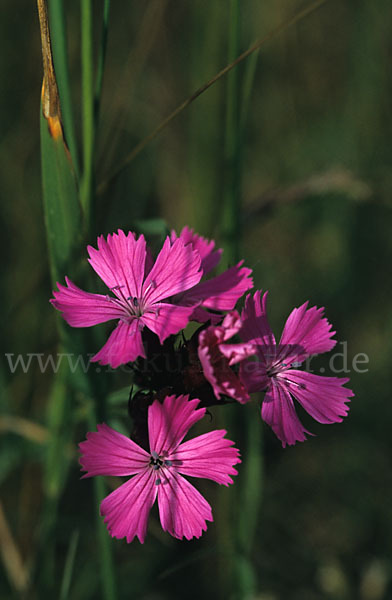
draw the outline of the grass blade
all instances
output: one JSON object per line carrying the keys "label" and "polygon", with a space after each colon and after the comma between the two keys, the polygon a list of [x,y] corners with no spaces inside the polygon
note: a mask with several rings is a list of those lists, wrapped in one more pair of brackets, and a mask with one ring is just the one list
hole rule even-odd
{"label": "grass blade", "polygon": [[[103,597],[107,600],[116,600],[117,597],[116,584],[111,546],[112,541],[109,536],[100,514],[99,508],[102,500],[106,496],[105,487],[105,481],[100,477],[94,477],[94,489],[95,501],[97,508],[97,534],[99,542],[101,563],[101,576],[103,588]],[[94,406],[91,402],[87,408],[88,412],[88,426],[90,431],[96,430],[97,421]]]}
{"label": "grass blade", "polygon": [[81,214],[79,203],[76,177],[69,151],[64,138],[59,94],[53,62],[46,1],[38,0],[38,8],[40,20],[44,75],[41,100],[41,119],[40,123],[43,193],[45,220],[52,278],[53,283],[64,276],[71,262],[72,255],[81,234]]}
{"label": "grass blade", "polygon": [[94,158],[95,122],[94,113],[94,84],[93,82],[94,76],[92,29],[92,11],[91,0],[81,0],[81,31],[82,35],[81,44],[82,84],[82,112],[83,146],[83,167],[80,193],[81,203],[85,216],[88,228],[89,229],[92,213],[93,178]]}
{"label": "grass blade", "polygon": [[79,538],[79,531],[77,530],[72,533],[65,563],[63,577],[60,591],[59,600],[67,600],[69,597],[69,593],[76,554]]}
{"label": "grass blade", "polygon": [[[232,70],[227,77],[227,101],[224,152],[225,180],[224,190],[222,224],[222,230],[223,244],[225,249],[224,260],[229,266],[239,261],[239,247],[241,235],[240,226],[240,200],[241,168],[239,118],[239,75],[238,70]],[[229,44],[228,53],[229,63],[239,54],[240,22],[240,9],[239,0],[230,0]]]}
{"label": "grass blade", "polygon": [[[261,465],[260,424],[248,408],[235,421],[230,423],[230,429],[235,431],[234,439],[242,439],[247,448],[246,455],[247,459],[239,475],[239,481],[234,494],[230,496],[231,506],[225,511],[234,527],[233,537],[230,541],[228,560],[230,564],[221,566],[223,585],[226,580],[225,573],[230,573],[228,594],[232,594],[233,598],[250,598],[256,595],[256,577],[251,555],[254,533],[258,517],[262,478]],[[224,152],[225,176],[223,195],[223,211],[222,230],[226,262],[230,265],[236,263],[240,259],[241,237],[241,204],[242,160],[244,136],[244,128],[246,112],[240,113],[239,101],[241,96],[249,101],[255,64],[251,66],[245,81],[247,87],[241,91],[238,70],[230,71],[227,80],[227,102]],[[229,47],[229,62],[240,53],[240,27],[241,19],[240,0],[230,0]],[[227,538],[220,540],[223,552]],[[242,507],[238,518],[238,506]]]}
{"label": "grass blade", "polygon": [[99,117],[103,78],[106,54],[109,23],[110,5],[110,0],[104,0],[103,14],[102,25],[101,40],[98,58],[96,80],[94,98],[94,108],[95,130],[97,130]]}
{"label": "grass blade", "polygon": [[[189,111],[188,151],[189,161],[189,190],[183,199],[181,209],[183,213],[182,219],[187,218],[197,231],[210,238],[215,232],[215,228],[220,219],[220,208],[216,201],[220,187],[221,114],[221,98],[222,90],[216,87],[210,94],[206,94],[200,102],[198,109]],[[226,9],[219,3],[212,3],[208,9],[208,19],[197,3],[193,3],[191,18],[192,26],[190,66],[189,70],[192,87],[204,80],[211,68],[215,69],[219,67],[219,59],[222,48],[222,29],[225,25],[223,17]]]}
{"label": "grass blade", "polygon": [[[41,104],[41,153],[44,211],[52,282],[62,279],[68,270],[81,232],[81,217],[76,180],[68,148],[64,139],[59,96],[52,55],[47,6],[45,0],[38,0],[38,9],[40,21],[44,74]],[[44,486],[49,509],[45,514],[45,524],[42,528],[41,538],[44,541],[53,525],[57,508],[57,501],[65,479],[66,465],[64,461],[66,454],[64,450],[64,423],[67,399],[67,392],[64,368],[62,368],[55,379],[48,407],[48,424],[49,438],[47,450]]]}
{"label": "grass blade", "polygon": [[9,526],[1,501],[0,502],[0,554],[6,574],[11,584],[18,594],[25,594],[29,586],[29,572],[26,566],[23,562],[22,556]]}
{"label": "grass blade", "polygon": [[61,102],[61,106],[65,137],[70,151],[75,172],[78,177],[79,171],[79,165],[73,113],[73,105],[71,95],[71,89],[69,76],[66,29],[66,23],[63,0],[49,0],[50,29],[52,33],[52,43],[53,59],[55,67],[56,77]]}
{"label": "grass blade", "polygon": [[82,237],[81,209],[79,203],[76,179],[69,153],[62,134],[61,122],[56,118],[47,118],[41,113],[41,146],[43,195],[45,220],[52,278],[53,283],[63,279],[69,268],[76,249],[80,244]]}
{"label": "grass blade", "polygon": [[[44,78],[42,92],[41,141],[44,208],[52,278],[53,283],[63,278],[72,266],[75,251],[79,249],[83,225],[83,218],[79,203],[78,188],[70,154],[64,138],[59,96],[52,56],[46,0],[37,0],[40,20],[44,70]],[[45,482],[46,500],[41,529],[41,548],[45,552],[44,563],[39,573],[49,591],[54,586],[54,553],[50,551],[54,543],[53,531],[57,516],[59,498],[65,482],[68,464],[67,447],[72,435],[70,402],[72,397],[68,388],[71,375],[68,368],[62,368],[56,375],[48,408],[48,421],[49,439],[46,461]],[[83,199],[88,218],[91,217],[91,192],[93,160],[93,136],[94,132],[93,109],[91,16],[90,2],[86,0],[82,3],[83,41],[83,54],[84,116],[89,119],[84,128],[84,146]],[[101,564],[104,598],[108,600],[115,600],[114,575],[109,536],[100,521],[97,525],[97,533],[101,550]],[[75,343],[69,341],[62,319],[58,319],[60,335],[65,347],[70,350],[76,348]],[[101,499],[103,482],[97,482],[97,507]],[[89,380],[85,385],[89,389]]]}
{"label": "grass blade", "polygon": [[247,115],[248,115],[251,94],[253,87],[255,76],[258,57],[258,53],[253,53],[249,58],[246,64],[246,66],[242,88],[241,112],[240,113],[240,134],[243,135],[246,124]]}

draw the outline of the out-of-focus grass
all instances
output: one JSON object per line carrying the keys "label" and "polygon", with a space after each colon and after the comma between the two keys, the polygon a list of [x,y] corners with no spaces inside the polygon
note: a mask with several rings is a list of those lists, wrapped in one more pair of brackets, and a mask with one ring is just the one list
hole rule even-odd
{"label": "out-of-focus grass", "polygon": [[[270,289],[270,314],[277,333],[289,311],[306,300],[325,307],[341,341],[347,340],[349,364],[358,352],[369,355],[368,373],[349,372],[356,395],[349,416],[342,425],[320,426],[301,416],[317,437],[283,451],[271,432],[264,427],[266,479],[252,554],[259,592],[274,599],[388,599],[392,594],[390,564],[392,531],[389,421],[390,417],[391,289],[391,131],[389,65],[392,8],[387,0],[329,1],[325,7],[265,46],[258,59],[243,145],[242,225],[244,233],[244,256],[254,271],[257,288]],[[1,248],[6,259],[0,283],[3,303],[1,418],[6,414],[43,426],[53,374],[40,372],[36,359],[25,374],[20,367],[12,374],[5,353],[56,353],[55,317],[48,301],[51,291],[44,233],[40,180],[38,110],[41,80],[41,65],[38,26],[33,3],[4,1],[0,30],[4,49],[0,63],[3,90],[0,101]],[[223,3],[195,1],[191,3],[132,3],[112,8],[99,132],[96,141],[98,183],[144,135],[225,62],[229,11]],[[223,80],[187,110],[141,154],[98,201],[95,234],[133,226],[136,219],[161,216],[178,229],[186,223],[211,236],[220,230],[220,203],[224,182],[222,147],[227,84]],[[120,598],[128,598],[130,586],[135,598],[181,598],[216,597],[216,530],[223,525],[216,510],[215,521],[200,541],[180,543],[160,531],[155,513],[146,545],[114,543]],[[44,446],[10,427],[0,433],[0,477],[4,516],[25,565],[35,553],[38,529],[43,519]],[[59,508],[53,563],[59,590],[76,531],[79,536],[69,587],[70,599],[99,598],[98,557],[94,541],[93,481],[80,481],[76,455],[70,454],[71,465]],[[248,45],[304,4],[285,0],[267,4],[247,0],[243,4],[242,38]],[[66,4],[71,87],[79,151],[81,146],[80,86],[79,3]],[[85,436],[86,425],[80,389],[76,391],[73,418],[75,444]],[[127,374],[101,373],[103,379],[114,389],[127,385]],[[0,569],[0,596],[13,598],[5,564]],[[102,4],[93,19],[95,50],[101,32]],[[127,80],[124,66],[138,43],[138,52]],[[202,490],[215,507],[216,491],[206,483]],[[27,597],[43,598],[43,590],[34,586]],[[109,420],[121,414],[117,406],[109,406]],[[84,287],[86,275],[81,269],[77,283]],[[318,364],[328,369],[328,356]],[[121,409],[126,414],[125,392]]]}

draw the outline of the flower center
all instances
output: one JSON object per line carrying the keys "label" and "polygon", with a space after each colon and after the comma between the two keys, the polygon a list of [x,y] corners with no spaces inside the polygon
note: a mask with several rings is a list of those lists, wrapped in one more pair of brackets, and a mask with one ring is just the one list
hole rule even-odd
{"label": "flower center", "polygon": [[134,296],[130,296],[126,297],[123,290],[125,286],[121,285],[118,285],[111,288],[112,291],[117,292],[117,297],[114,298],[110,296],[107,296],[107,299],[121,307],[127,313],[127,317],[136,318],[140,318],[144,314],[145,310],[145,302],[143,298],[138,297]]}
{"label": "flower center", "polygon": [[[125,289],[124,291],[125,285],[117,285],[110,288],[115,293],[117,297],[106,296],[108,300],[118,305],[125,311],[126,315],[125,320],[139,319],[146,312],[152,312],[149,300],[149,296],[152,290],[156,289],[157,285],[155,281],[152,279],[144,291],[142,296],[139,297],[135,296],[126,296]],[[159,308],[154,308],[157,315],[159,314]],[[143,328],[142,324],[141,328]]]}
{"label": "flower center", "polygon": [[127,303],[132,315],[133,316],[137,318],[142,316],[144,312],[144,303],[142,299],[135,297],[129,297],[126,299]]}
{"label": "flower center", "polygon": [[[172,465],[172,461],[166,459],[161,455],[160,457],[156,451],[152,451],[149,465],[151,466],[154,471],[158,471],[164,468],[165,467],[171,467]],[[155,485],[157,485],[161,484],[161,480],[158,476],[155,481]]]}
{"label": "flower center", "polygon": [[284,363],[275,363],[270,366],[267,370],[267,376],[269,377],[273,377],[277,375],[286,369],[290,367],[291,366]]}
{"label": "flower center", "polygon": [[280,362],[275,363],[270,366],[267,370],[267,376],[269,377],[273,377],[289,369],[301,367],[302,363],[297,361],[297,362],[288,363]]}

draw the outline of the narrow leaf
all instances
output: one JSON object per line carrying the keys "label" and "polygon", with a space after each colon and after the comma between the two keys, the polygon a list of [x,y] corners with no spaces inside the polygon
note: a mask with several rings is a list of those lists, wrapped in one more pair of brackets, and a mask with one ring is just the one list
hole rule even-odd
{"label": "narrow leaf", "polygon": [[50,29],[52,33],[52,44],[53,56],[56,73],[56,78],[59,90],[61,105],[61,109],[65,134],[65,138],[69,147],[76,174],[78,174],[78,155],[74,124],[73,109],[68,63],[66,27],[66,16],[63,0],[49,0]]}
{"label": "narrow leaf", "polygon": [[77,184],[70,154],[64,138],[59,95],[53,63],[46,3],[42,0],[38,0],[44,73],[41,100],[41,143],[44,208],[52,277],[53,281],[63,278],[70,263],[74,249],[77,247],[81,234],[81,213],[79,204]]}

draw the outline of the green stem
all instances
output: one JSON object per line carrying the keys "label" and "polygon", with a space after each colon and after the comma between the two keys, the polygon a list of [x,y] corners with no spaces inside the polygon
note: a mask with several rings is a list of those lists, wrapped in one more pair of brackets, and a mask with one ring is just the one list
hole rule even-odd
{"label": "green stem", "polygon": [[263,466],[261,437],[262,433],[262,424],[260,419],[258,407],[253,404],[243,409],[241,421],[244,441],[243,445],[245,449],[244,454],[245,459],[242,466],[237,489],[237,502],[241,509],[237,523],[237,537],[236,588],[239,599],[255,597],[257,589],[257,579],[252,559],[252,555],[257,529],[263,485]]}
{"label": "green stem", "polygon": [[[239,260],[240,220],[240,184],[241,180],[240,151],[239,118],[238,102],[239,96],[239,76],[238,69],[234,69],[228,74],[227,83],[227,101],[225,135],[224,153],[225,169],[225,184],[223,210],[223,238],[226,263],[231,264]],[[228,61],[232,62],[239,53],[240,21],[239,15],[240,11],[240,5],[239,0],[230,0],[229,44],[228,53]]]}
{"label": "green stem", "polygon": [[55,586],[55,564],[54,560],[56,539],[56,523],[58,516],[58,509],[61,495],[65,485],[70,461],[69,444],[72,436],[70,420],[71,393],[67,385],[67,372],[63,366],[58,372],[52,386],[47,407],[47,427],[49,435],[46,452],[43,482],[45,496],[37,541],[36,562],[33,567],[37,570],[38,579],[48,592],[53,590]]}
{"label": "green stem", "polygon": [[[100,573],[102,584],[102,597],[106,600],[116,600],[117,596],[115,574],[112,553],[111,540],[101,517],[100,516],[100,504],[106,494],[105,483],[103,479],[99,477],[94,477],[94,493],[97,519],[96,524],[97,535],[100,553]],[[90,431],[96,430],[97,421],[93,401],[89,401],[88,412],[88,427]]]}
{"label": "green stem", "polygon": [[94,147],[95,130],[94,109],[94,74],[93,53],[92,30],[92,13],[91,0],[81,0],[81,51],[82,73],[82,124],[83,136],[83,172],[80,192],[81,204],[83,209],[88,231],[91,226],[93,187]]}
{"label": "green stem", "polygon": [[77,547],[79,539],[79,531],[75,530],[71,535],[64,570],[62,582],[60,590],[59,600],[66,600],[70,597],[69,594],[76,555]]}
{"label": "green stem", "polygon": [[[221,131],[220,104],[221,90],[217,87],[204,97],[198,110],[189,111],[189,140],[187,146],[187,154],[189,158],[189,197],[186,193],[183,199],[182,212],[178,219],[187,218],[201,234],[211,237],[215,233],[216,223],[219,222],[220,208],[215,201],[219,192],[220,180],[219,175],[220,167]],[[218,66],[217,62],[220,55],[222,32],[226,24],[222,23],[222,6],[218,3],[211,3],[208,12],[208,20],[198,3],[192,3],[192,29],[191,36],[189,70],[192,87],[205,78],[210,70]],[[202,30],[204,35],[199,35]]]}
{"label": "green stem", "polygon": [[254,82],[258,57],[258,53],[253,53],[249,58],[249,59],[246,63],[243,86],[242,87],[242,97],[240,113],[240,132],[241,138],[244,134],[248,113],[249,111],[250,100]]}
{"label": "green stem", "polygon": [[102,26],[101,41],[97,65],[97,72],[95,89],[94,100],[94,111],[95,129],[97,132],[98,125],[100,105],[102,89],[104,69],[105,63],[107,44],[109,22],[110,6],[110,0],[104,0],[103,15]]}
{"label": "green stem", "polygon": [[259,411],[258,407],[254,406],[250,406],[246,417],[247,433],[246,463],[244,466],[244,484],[241,489],[242,493],[242,500],[241,505],[245,508],[241,512],[239,521],[240,543],[242,548],[245,553],[249,554],[252,548],[256,532],[256,528],[260,506],[260,502],[262,494],[263,467],[262,460],[262,425],[259,414],[253,414]]}
{"label": "green stem", "polygon": [[[226,104],[226,113],[224,137],[224,175],[222,233],[225,264],[232,264],[238,261],[240,232],[239,227],[240,177],[239,120],[238,107],[239,87],[238,70],[234,69],[228,74],[227,81]],[[229,496],[222,492],[220,497],[219,510],[222,524],[218,532],[218,541],[220,547],[218,569],[222,597],[237,600],[240,587],[238,580],[238,566],[239,558],[237,535],[237,524],[238,514],[236,508],[238,500],[238,490],[234,488]],[[239,53],[239,41],[240,35],[239,26],[240,0],[230,0],[230,11],[228,37],[228,60],[230,64]],[[237,439],[238,430],[237,421],[231,411],[224,413],[224,427]]]}
{"label": "green stem", "polygon": [[[229,565],[226,564],[226,572],[231,574],[227,595],[236,600],[254,597],[256,590],[256,578],[251,556],[254,534],[257,525],[262,479],[261,462],[260,423],[253,413],[254,405],[242,409],[240,414],[230,421],[230,430],[234,431],[235,439],[241,439],[246,450],[244,463],[240,472],[238,485],[231,499],[231,505],[225,512],[233,529],[230,544],[227,548]],[[242,156],[245,124],[257,59],[253,58],[245,75],[244,87],[241,91],[238,69],[228,73],[226,121],[224,153],[225,167],[225,181],[223,211],[223,238],[227,264],[234,264],[240,259],[241,239],[241,206]],[[240,0],[230,0],[229,49],[229,61],[240,54]],[[241,110],[239,104],[240,96],[242,101]],[[238,506],[242,507],[238,517]]]}

